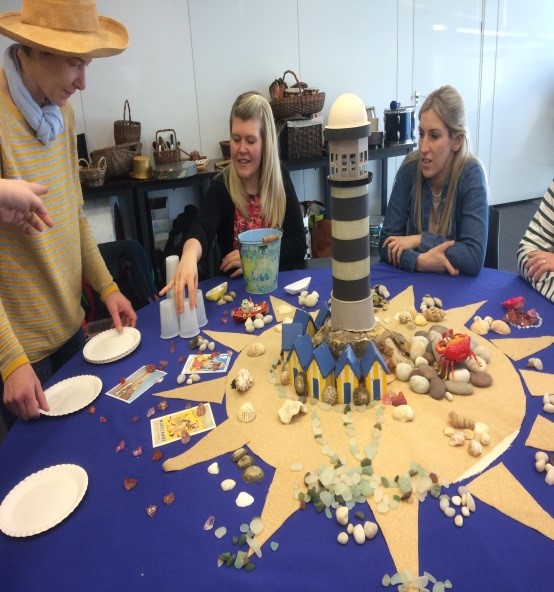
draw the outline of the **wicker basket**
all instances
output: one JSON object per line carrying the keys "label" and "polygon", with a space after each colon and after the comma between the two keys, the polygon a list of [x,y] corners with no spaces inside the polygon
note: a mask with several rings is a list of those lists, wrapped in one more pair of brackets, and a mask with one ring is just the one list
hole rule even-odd
{"label": "wicker basket", "polygon": [[280,134],[281,140],[281,153],[284,158],[293,159],[321,155],[323,152],[323,117],[294,121],[287,121]]}
{"label": "wicker basket", "polygon": [[289,95],[282,98],[271,99],[270,104],[276,119],[286,119],[293,116],[298,115],[305,117],[309,117],[314,114],[320,112],[324,106],[325,96],[325,92],[315,92],[311,93],[305,92],[296,74],[292,70],[287,70],[283,75],[283,80],[288,73],[293,75],[300,91],[294,95]]}
{"label": "wicker basket", "polygon": [[[123,120],[118,120],[114,122],[114,137],[116,145],[140,141],[141,129],[141,122],[131,121],[131,115],[130,106],[128,100],[125,100],[124,107]],[[127,120],[126,115],[127,109],[129,119]]]}
{"label": "wicker basket", "polygon": [[96,150],[92,151],[90,155],[92,165],[97,165],[101,157],[105,157],[107,166],[106,173],[106,179],[123,176],[131,171],[133,158],[137,156],[141,155],[142,144],[139,142],[133,142]]}
{"label": "wicker basket", "polygon": [[92,166],[85,158],[79,159],[79,174],[81,185],[88,187],[99,187],[103,185],[107,167],[106,158],[102,156],[99,161],[97,166]]}
{"label": "wicker basket", "polygon": [[223,158],[228,160],[231,156],[230,147],[230,140],[224,140],[219,142]]}
{"label": "wicker basket", "polygon": [[161,150],[155,149],[154,154],[154,159],[155,165],[165,164],[179,162],[180,160],[180,149],[176,134],[174,129],[162,129],[156,131],[154,144],[161,138],[161,134],[168,132],[172,134],[175,142],[175,148],[172,149],[165,147]]}

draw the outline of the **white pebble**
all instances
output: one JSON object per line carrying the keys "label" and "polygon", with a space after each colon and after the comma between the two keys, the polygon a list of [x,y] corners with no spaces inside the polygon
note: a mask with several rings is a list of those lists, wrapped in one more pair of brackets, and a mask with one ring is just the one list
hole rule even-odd
{"label": "white pebble", "polygon": [[446,391],[445,394],[445,398],[450,402],[454,401],[453,400],[453,394],[448,391]]}
{"label": "white pebble", "polygon": [[472,512],[474,512],[476,508],[475,501],[471,493],[467,492],[466,497],[466,507]]}
{"label": "white pebble", "polygon": [[272,322],[273,320],[273,316],[271,315],[265,315],[263,318],[263,320],[264,324],[268,324]]}
{"label": "white pebble", "polygon": [[348,523],[347,528],[347,532],[350,536],[353,533],[354,527],[352,523]]}
{"label": "white pebble", "polygon": [[444,514],[448,517],[452,517],[455,515],[456,511],[454,507],[449,506],[443,510]]}
{"label": "white pebble", "polygon": [[200,381],[201,379],[200,375],[196,373],[192,373],[190,376],[190,379],[195,383]]}
{"label": "white pebble", "polygon": [[453,496],[451,500],[454,505],[456,506],[460,506],[461,504],[461,497],[456,495],[457,496]]}
{"label": "white pebble", "polygon": [[537,461],[543,459],[544,459],[545,463],[548,461],[548,454],[545,452],[540,450],[536,452],[535,456],[535,460]]}
{"label": "white pebble", "polygon": [[554,470],[546,471],[545,482],[548,485],[554,485]]}
{"label": "white pebble", "polygon": [[222,490],[225,491],[229,491],[233,489],[235,487],[236,483],[233,479],[226,479],[222,481],[220,485]]}
{"label": "white pebble", "polygon": [[264,327],[264,323],[262,319],[260,319],[256,318],[253,322],[253,325],[255,329],[260,329]]}
{"label": "white pebble", "polygon": [[543,395],[543,405],[544,405],[551,402],[551,395],[547,393]]}
{"label": "white pebble", "polygon": [[210,351],[214,351],[215,347],[215,343],[212,341],[210,341],[207,346]]}
{"label": "white pebble", "polygon": [[545,459],[541,458],[535,462],[535,467],[537,471],[541,473],[545,471],[545,467],[546,463]]}
{"label": "white pebble", "polygon": [[184,374],[179,374],[177,378],[177,383],[180,384],[184,383],[186,379],[186,375]]}
{"label": "white pebble", "polygon": [[461,510],[461,512],[464,517],[468,517],[470,515],[470,511],[469,508],[465,507],[462,507]]}
{"label": "white pebble", "polygon": [[214,475],[218,474],[220,470],[217,462],[212,462],[208,467],[208,469],[207,469],[210,474]]}
{"label": "white pebble", "polygon": [[347,507],[343,506],[339,506],[336,510],[336,519],[339,524],[344,525],[342,526],[347,525],[349,512]]}
{"label": "white pebble", "polygon": [[446,496],[441,496],[439,504],[441,511],[443,511],[443,513],[445,509],[449,507],[449,498]]}
{"label": "white pebble", "polygon": [[366,521],[363,526],[365,536],[367,539],[371,539],[375,537],[377,534],[378,530],[378,526],[375,522],[367,521]]}
{"label": "white pebble", "polygon": [[464,519],[463,521],[463,516],[459,515],[457,515],[454,520],[456,526],[458,527],[462,527],[463,525]]}
{"label": "white pebble", "polygon": [[340,544],[344,545],[348,543],[349,537],[347,533],[343,531],[339,533],[339,534],[337,537],[337,542]]}
{"label": "white pebble", "polygon": [[356,543],[362,545],[365,541],[365,536],[364,527],[360,524],[354,525],[353,536]]}
{"label": "white pebble", "polygon": [[543,411],[546,413],[554,413],[554,403],[550,403],[550,402],[544,405],[543,406]]}
{"label": "white pebble", "polygon": [[189,377],[186,382],[187,385],[189,385],[193,384],[192,378]]}
{"label": "white pebble", "polygon": [[235,501],[236,505],[239,507],[246,507],[250,505],[254,502],[254,498],[249,494],[247,492],[241,491],[243,492],[240,492]]}
{"label": "white pebble", "polygon": [[214,531],[214,535],[217,537],[215,538],[221,539],[227,532],[227,531],[226,527],[223,526],[218,528]]}
{"label": "white pebble", "polygon": [[204,341],[199,347],[199,351],[201,352],[206,350],[207,346],[207,345]]}

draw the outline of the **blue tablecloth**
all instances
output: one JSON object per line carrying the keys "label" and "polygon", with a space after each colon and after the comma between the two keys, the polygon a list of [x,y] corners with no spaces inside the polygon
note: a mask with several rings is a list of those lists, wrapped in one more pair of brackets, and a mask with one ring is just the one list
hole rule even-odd
{"label": "blue tablecloth", "polygon": [[[267,475],[261,483],[242,484],[238,471],[228,454],[216,459],[222,469],[219,476],[209,475],[206,462],[182,471],[164,473],[160,462],[153,462],[148,409],[160,401],[152,392],[171,389],[181,368],[177,358],[190,353],[186,340],[175,338],[175,352],[170,354],[170,343],[159,338],[159,305],[153,304],[139,311],[140,347],[128,357],[107,365],[89,364],[78,354],[51,380],[50,385],[69,376],[96,374],[103,380],[103,392],[144,364],[168,360],[166,381],[128,405],[103,394],[95,400],[96,412],[93,416],[86,409],[64,417],[43,417],[37,422],[17,422],[0,448],[0,501],[21,479],[45,467],[68,462],[82,466],[89,475],[89,486],[81,505],[59,525],[37,536],[18,539],[0,534],[0,589],[12,592],[35,590],[185,590],[190,591],[213,590],[380,590],[383,574],[397,572],[382,534],[360,546],[351,541],[345,548],[337,544],[338,523],[316,512],[312,505],[294,514],[271,539],[280,545],[274,552],[267,543],[253,573],[217,565],[217,553],[235,550],[230,537],[239,534],[240,525],[261,513],[274,469],[260,461]],[[457,591],[551,590],[552,541],[481,502],[476,514],[460,529],[443,516],[435,502],[420,505],[419,571],[428,571],[441,580],[450,579]],[[513,296],[525,295],[528,308],[535,306],[544,319],[542,327],[533,330],[533,336],[554,335],[553,305],[532,291],[517,275],[485,269],[477,278],[405,273],[382,263],[372,267],[372,284],[385,283],[393,296],[413,284],[417,304],[427,291],[443,299],[449,308],[486,299],[479,315],[502,318],[501,301]],[[500,459],[539,503],[552,517],[554,491],[534,469],[535,450],[524,445],[536,416],[542,413],[542,399],[528,396],[527,411],[520,433],[509,450]],[[287,299],[283,285],[310,275],[321,299],[329,297],[332,276],[327,268],[282,273],[274,296]],[[235,507],[234,496],[221,499],[220,476],[232,476],[256,499],[246,510]],[[231,321],[225,325],[221,322],[221,307],[206,301],[209,329],[230,331],[242,329]],[[229,533],[221,540],[202,528],[209,514],[216,516],[216,526],[225,525]],[[554,345],[540,354],[547,372],[554,373]],[[184,450],[179,441],[160,448],[168,459]],[[239,300],[247,296],[242,279],[229,281]],[[225,405],[211,404],[218,424],[226,418]],[[138,485],[133,491],[124,490],[124,476],[137,477]],[[168,412],[186,408],[185,400],[171,400]],[[175,503],[165,507],[162,497],[174,491]],[[153,503],[159,507],[155,517],[148,517],[145,508]],[[145,453],[136,459],[130,452],[140,444]],[[115,447],[124,438],[127,450],[116,454]],[[206,281],[205,291],[221,280]],[[525,359],[514,364],[519,369],[525,368]],[[365,515],[371,519],[371,510],[364,504]],[[141,418],[137,424],[130,421],[135,414]],[[99,416],[107,417],[107,423],[100,423]],[[196,435],[189,446],[203,436]]]}

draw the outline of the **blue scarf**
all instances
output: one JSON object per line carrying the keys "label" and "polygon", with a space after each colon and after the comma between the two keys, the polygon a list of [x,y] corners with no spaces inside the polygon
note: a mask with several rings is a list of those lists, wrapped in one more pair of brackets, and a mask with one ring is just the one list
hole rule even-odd
{"label": "blue scarf", "polygon": [[57,137],[64,129],[62,114],[59,108],[46,99],[46,105],[41,108],[33,99],[24,84],[22,79],[18,60],[16,55],[19,44],[13,44],[5,50],[3,65],[6,75],[9,91],[16,106],[33,130],[35,130],[37,139],[46,146]]}

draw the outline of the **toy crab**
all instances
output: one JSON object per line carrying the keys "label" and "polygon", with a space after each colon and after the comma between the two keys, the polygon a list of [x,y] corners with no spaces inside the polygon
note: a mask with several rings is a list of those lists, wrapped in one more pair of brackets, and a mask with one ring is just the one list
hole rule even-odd
{"label": "toy crab", "polygon": [[444,365],[447,370],[447,376],[453,375],[454,369],[455,362],[463,362],[470,356],[479,364],[477,358],[470,345],[470,339],[469,335],[461,333],[454,333],[452,329],[447,332],[443,333],[443,338],[437,344],[436,349],[437,353],[441,356],[438,363],[439,372]]}

